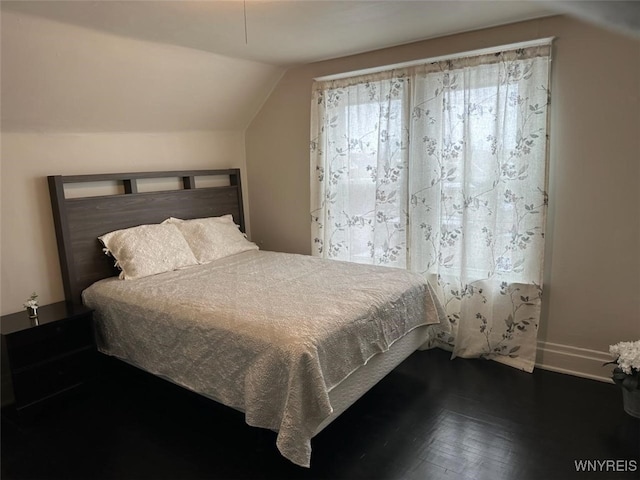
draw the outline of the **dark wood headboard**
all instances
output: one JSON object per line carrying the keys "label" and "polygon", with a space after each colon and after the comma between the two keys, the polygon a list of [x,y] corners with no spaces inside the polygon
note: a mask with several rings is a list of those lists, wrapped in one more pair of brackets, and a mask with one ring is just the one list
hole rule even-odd
{"label": "dark wood headboard", "polygon": [[[146,224],[160,223],[169,217],[188,219],[232,214],[235,222],[245,231],[240,175],[239,169],[219,170],[167,171],[68,176],[49,176],[48,181],[66,301],[80,302],[82,291],[96,281],[119,274],[113,266],[113,260],[104,254],[98,237],[111,231]],[[94,182],[116,182],[124,193],[76,198],[66,198],[65,193],[65,184],[90,184]],[[146,192],[138,192],[138,184],[142,179],[180,178],[181,189]],[[229,177],[228,185],[220,186],[196,187],[196,177]]]}

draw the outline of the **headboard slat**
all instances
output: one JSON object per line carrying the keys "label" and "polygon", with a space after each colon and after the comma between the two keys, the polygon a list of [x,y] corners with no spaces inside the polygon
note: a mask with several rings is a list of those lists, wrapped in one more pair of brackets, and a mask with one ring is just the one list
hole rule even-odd
{"label": "headboard slat", "polygon": [[125,194],[131,194],[138,193],[137,180],[135,179],[126,179],[123,181]]}
{"label": "headboard slat", "polygon": [[193,176],[184,176],[183,178],[182,176],[183,184],[183,188],[186,189],[191,189],[196,188],[195,183],[195,177]]}

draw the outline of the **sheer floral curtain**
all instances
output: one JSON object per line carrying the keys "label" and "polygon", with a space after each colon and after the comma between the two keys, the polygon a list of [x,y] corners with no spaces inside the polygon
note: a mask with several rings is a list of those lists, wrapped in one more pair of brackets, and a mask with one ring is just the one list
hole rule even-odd
{"label": "sheer floral curtain", "polygon": [[410,96],[408,79],[393,72],[386,72],[369,77],[348,79],[330,84],[329,88],[314,89],[312,120],[312,171],[311,175],[312,203],[313,253],[325,257],[362,263],[407,267],[407,209],[409,195],[407,180],[410,120]]}
{"label": "sheer floral curtain", "polygon": [[346,79],[313,83],[311,124],[311,210],[313,254],[329,258],[406,268],[424,275],[436,290],[447,313],[452,333],[442,333],[430,344],[453,351],[454,356],[490,358],[529,371],[533,369],[541,301],[544,230],[547,201],[547,131],[549,95],[550,42],[542,45],[444,61]]}

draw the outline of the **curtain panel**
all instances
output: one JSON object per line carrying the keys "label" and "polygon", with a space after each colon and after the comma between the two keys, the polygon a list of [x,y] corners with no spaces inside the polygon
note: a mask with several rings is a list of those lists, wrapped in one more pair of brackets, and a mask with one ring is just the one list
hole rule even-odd
{"label": "curtain panel", "polygon": [[314,81],[312,93],[311,136],[311,197],[312,253],[326,258],[403,268],[424,274],[437,292],[447,314],[451,332],[442,332],[429,344],[450,350],[454,356],[490,358],[528,371],[533,371],[541,303],[545,219],[547,207],[548,120],[551,44],[465,57],[333,81]]}

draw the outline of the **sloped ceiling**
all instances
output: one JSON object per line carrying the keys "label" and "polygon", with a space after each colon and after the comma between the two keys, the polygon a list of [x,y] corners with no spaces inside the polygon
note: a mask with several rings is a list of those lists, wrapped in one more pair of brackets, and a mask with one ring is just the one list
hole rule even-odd
{"label": "sloped ceiling", "polygon": [[3,1],[3,8],[125,36],[197,49],[227,56],[266,63],[284,67],[363,52],[438,36],[530,19],[554,13],[542,4],[530,1],[465,1],[457,0],[435,1],[310,1],[306,0],[284,1],[251,0],[229,1],[29,1]]}
{"label": "sloped ceiling", "polygon": [[[2,131],[149,131],[238,130],[246,127],[287,67],[416,41],[429,38],[550,15],[562,11],[576,11],[581,3],[599,4],[603,2],[485,1],[273,1],[259,0],[235,1],[27,1],[2,1],[1,106]],[[634,16],[618,8],[614,9],[625,21]],[[604,2],[612,6],[621,2]]]}
{"label": "sloped ceiling", "polygon": [[31,16],[4,11],[2,15],[1,70],[1,109],[2,131],[75,132],[150,132],[216,130],[243,130],[256,112],[282,74],[282,68],[262,63],[233,58],[207,52],[123,37]]}

